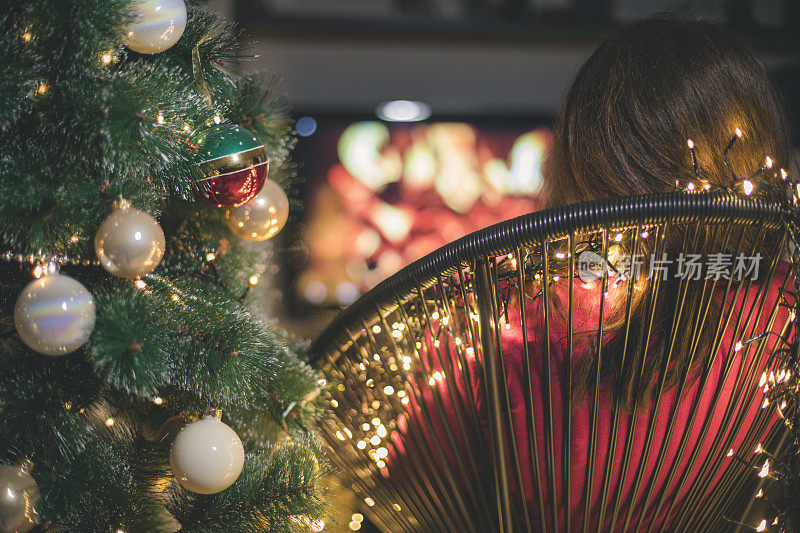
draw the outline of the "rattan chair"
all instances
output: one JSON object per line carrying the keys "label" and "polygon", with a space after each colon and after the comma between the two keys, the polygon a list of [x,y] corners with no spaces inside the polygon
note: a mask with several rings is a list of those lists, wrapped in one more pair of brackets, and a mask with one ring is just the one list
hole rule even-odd
{"label": "rattan chair", "polygon": [[[311,352],[331,384],[326,394],[334,415],[323,426],[336,470],[364,504],[364,513],[384,531],[542,531],[651,530],[711,531],[732,529],[736,520],[749,524],[748,509],[760,482],[761,449],[777,452],[782,447],[783,425],[777,422],[781,405],[769,399],[773,388],[788,378],[780,354],[793,334],[792,272],[780,255],[791,238],[786,203],[719,191],[611,199],[550,209],[494,225],[450,243],[385,280],[339,315],[315,342]],[[762,250],[759,273],[733,275],[737,258],[753,258]],[[680,272],[679,258],[702,258],[698,280]],[[729,256],[728,276],[711,262]],[[638,255],[644,258],[637,277],[634,267]],[[662,269],[659,259],[674,261]]]}

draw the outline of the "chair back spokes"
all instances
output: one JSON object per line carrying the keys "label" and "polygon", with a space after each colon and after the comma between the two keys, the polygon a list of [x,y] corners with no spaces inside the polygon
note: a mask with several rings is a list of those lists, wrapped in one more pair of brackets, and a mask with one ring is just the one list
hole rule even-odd
{"label": "chair back spokes", "polygon": [[676,194],[579,204],[528,215],[481,230],[425,257],[374,288],[333,322],[312,348],[331,384],[325,393],[334,415],[322,428],[334,451],[330,456],[346,487],[353,488],[373,522],[386,531],[597,531],[719,530],[748,519],[754,494],[765,482],[753,470],[767,450],[777,453],[785,440],[780,403],[770,393],[789,377],[781,353],[794,332],[791,270],[781,253],[787,246],[784,209],[775,203],[730,194]]}

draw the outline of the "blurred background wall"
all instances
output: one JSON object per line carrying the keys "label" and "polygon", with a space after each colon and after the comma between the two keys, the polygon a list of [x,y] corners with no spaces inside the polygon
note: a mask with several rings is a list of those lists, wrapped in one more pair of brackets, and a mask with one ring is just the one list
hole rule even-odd
{"label": "blurred background wall", "polygon": [[543,206],[551,128],[563,97],[578,67],[603,37],[622,23],[659,12],[675,12],[718,22],[740,33],[764,52],[791,105],[797,123],[800,35],[791,24],[800,16],[800,2],[788,0],[215,0],[211,7],[236,17],[250,36],[239,67],[247,72],[273,71],[281,74],[298,128],[298,144],[294,157],[302,184],[293,192],[301,209],[294,209],[293,223],[280,236],[279,245],[290,251],[279,278],[286,318],[304,334],[313,336],[332,314],[402,266],[464,234],[484,226]]}

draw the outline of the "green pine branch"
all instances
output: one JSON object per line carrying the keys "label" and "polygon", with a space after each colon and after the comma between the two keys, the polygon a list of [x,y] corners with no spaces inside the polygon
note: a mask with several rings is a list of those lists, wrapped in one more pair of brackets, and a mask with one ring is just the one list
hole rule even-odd
{"label": "green pine branch", "polygon": [[319,451],[318,445],[309,439],[299,439],[290,445],[274,446],[263,452],[247,455],[244,470],[238,481],[227,491],[211,496],[190,495],[173,485],[164,497],[165,505],[181,525],[180,531],[186,533],[200,533],[270,531],[281,531],[308,530],[308,522],[322,516],[324,505],[319,493],[320,476],[322,472],[316,456]]}
{"label": "green pine branch", "polygon": [[[61,269],[87,286],[94,296],[97,318],[89,344],[70,355],[49,358],[30,351],[16,336],[12,319],[15,296],[31,279],[31,264],[0,263],[0,461],[6,464],[24,456],[36,464],[32,474],[41,490],[39,531],[245,531],[302,529],[325,514],[314,425],[321,415],[315,402],[320,386],[316,372],[307,364],[306,347],[254,314],[250,279],[265,273],[276,252],[266,245],[241,241],[225,227],[224,211],[196,202],[191,185],[200,175],[195,156],[198,135],[217,121],[232,121],[252,130],[264,144],[270,158],[272,178],[289,188],[294,175],[288,155],[295,142],[280,84],[275,76],[234,74],[235,63],[243,59],[243,35],[231,24],[190,4],[187,28],[177,45],[153,56],[134,53],[121,44],[122,31],[134,17],[133,0],[0,0],[0,252],[26,255],[51,254],[82,260]],[[185,491],[171,477],[168,451],[178,429],[217,402],[224,408],[225,420],[240,435],[247,451],[245,469],[237,482],[218,495],[198,496]],[[120,196],[160,219],[168,241],[163,263],[139,285],[112,277],[87,261],[94,258],[93,239],[97,227]],[[198,65],[211,98],[210,106],[195,78]]]}

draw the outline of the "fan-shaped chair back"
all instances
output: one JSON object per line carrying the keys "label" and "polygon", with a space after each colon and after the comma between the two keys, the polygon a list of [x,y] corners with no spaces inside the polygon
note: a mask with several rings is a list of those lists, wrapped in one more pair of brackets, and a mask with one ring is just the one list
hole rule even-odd
{"label": "fan-shaped chair back", "polygon": [[787,377],[776,354],[793,331],[793,314],[785,296],[793,276],[780,251],[786,248],[785,212],[778,203],[721,192],[625,198],[572,205],[523,216],[471,234],[410,265],[369,292],[334,320],[312,348],[332,383],[326,394],[335,415],[324,429],[345,484],[357,493],[371,519],[386,531],[473,531],[720,530],[743,515],[758,479],[743,459],[761,444],[780,448],[782,433],[769,390]]}

